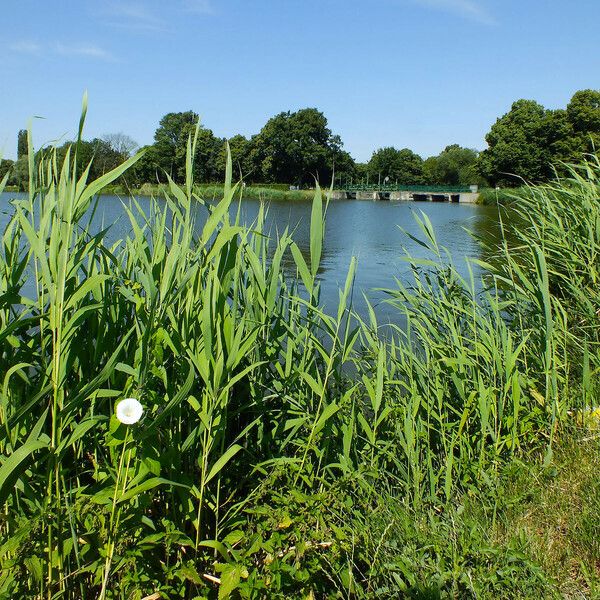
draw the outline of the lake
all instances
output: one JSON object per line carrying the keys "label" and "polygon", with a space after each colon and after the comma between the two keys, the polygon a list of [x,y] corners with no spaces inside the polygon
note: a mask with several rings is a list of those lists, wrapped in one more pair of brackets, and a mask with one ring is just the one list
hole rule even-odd
{"label": "lake", "polygon": [[[398,321],[393,308],[384,302],[385,294],[377,289],[395,287],[395,278],[406,282],[410,274],[409,266],[403,259],[406,250],[416,257],[429,257],[425,249],[411,240],[400,228],[418,237],[422,237],[413,215],[423,212],[428,216],[435,230],[439,244],[447,248],[461,275],[467,276],[466,258],[481,258],[481,250],[469,231],[490,236],[497,236],[497,208],[467,204],[394,201],[336,200],[329,203],[320,273],[322,303],[328,312],[333,313],[337,306],[339,288],[343,287],[352,255],[357,257],[358,265],[354,290],[354,306],[359,313],[364,313],[363,292],[374,305],[381,323]],[[288,226],[294,232],[293,237],[305,256],[309,256],[309,244],[311,203],[306,201],[269,201],[268,206],[267,226],[274,234]],[[128,221],[124,214],[121,198],[114,196],[101,196],[95,220],[99,225],[113,224],[110,237],[116,239],[128,233]],[[250,224],[256,218],[260,203],[257,199],[243,199],[241,209],[242,221]],[[25,194],[3,193],[0,197],[0,229],[4,229],[10,214],[9,200]],[[149,199],[142,197],[140,202],[143,207],[148,206]],[[200,226],[205,209],[200,207],[199,221]]]}

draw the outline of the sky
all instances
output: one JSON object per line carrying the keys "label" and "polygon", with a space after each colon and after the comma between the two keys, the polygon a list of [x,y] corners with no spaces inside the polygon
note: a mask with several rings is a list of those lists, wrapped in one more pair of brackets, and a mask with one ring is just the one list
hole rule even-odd
{"label": "sky", "polygon": [[534,99],[548,108],[565,107],[575,90],[600,88],[599,0],[298,0],[2,0],[0,51],[0,156],[15,159],[17,131],[32,124],[35,146],[72,139],[77,128],[83,94],[87,90],[89,107],[84,137],[91,138],[122,131],[142,145],[151,143],[160,118],[168,112],[194,110],[217,137],[252,136],[277,113],[315,106],[326,115],[332,132],[341,136],[345,147],[357,161],[367,161],[375,149],[386,146],[407,147],[427,158],[453,143],[483,150],[490,126],[519,98]]}

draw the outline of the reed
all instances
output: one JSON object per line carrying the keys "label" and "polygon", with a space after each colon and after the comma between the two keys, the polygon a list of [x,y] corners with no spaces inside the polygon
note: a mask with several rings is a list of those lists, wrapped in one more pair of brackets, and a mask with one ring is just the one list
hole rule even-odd
{"label": "reed", "polygon": [[[131,231],[125,238],[109,242],[109,230],[91,226],[98,194],[136,162],[138,155],[96,181],[88,181],[89,164],[77,179],[77,142],[60,165],[54,151],[36,154],[29,136],[29,198],[13,202],[13,215],[3,235],[0,262],[0,499],[5,507],[0,525],[0,597],[125,598],[161,593],[168,597],[207,597],[218,581],[218,596],[258,597],[266,588],[274,595],[341,594],[369,596],[384,573],[363,574],[359,552],[350,542],[360,521],[347,515],[375,515],[387,495],[417,510],[452,511],[457,499],[482,487],[493,489],[507,465],[541,453],[551,465],[553,445],[573,429],[572,413],[596,402],[598,363],[598,162],[573,169],[571,179],[531,189],[519,209],[526,225],[516,232],[518,244],[489,249],[497,257],[484,264],[484,292],[473,277],[462,279],[437,241],[426,215],[419,216],[420,244],[429,249],[431,259],[406,258],[414,274],[410,285],[398,283],[387,292],[405,325],[383,335],[372,307],[365,320],[351,311],[356,262],[352,260],[335,316],[320,308],[318,276],[327,206],[317,185],[313,199],[309,253],[304,255],[287,230],[277,236],[265,229],[265,210],[249,228],[239,221],[240,186],[232,182],[230,157],[220,202],[204,201],[192,179],[195,138],[189,139],[186,183],[170,183],[145,212],[134,199],[122,203]],[[124,398],[136,398],[145,411],[140,422],[126,426],[115,415],[115,405]],[[373,550],[374,566],[384,554],[382,540]],[[283,265],[292,265],[297,276],[286,276]]]}

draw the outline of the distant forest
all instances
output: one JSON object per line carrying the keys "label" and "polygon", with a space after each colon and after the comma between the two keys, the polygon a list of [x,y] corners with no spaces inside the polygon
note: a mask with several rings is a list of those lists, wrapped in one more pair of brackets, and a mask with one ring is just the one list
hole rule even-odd
{"label": "distant forest", "polygon": [[[330,130],[325,115],[314,107],[291,112],[283,112],[269,119],[260,131],[249,139],[238,134],[227,140],[215,136],[213,131],[203,126],[199,128],[194,167],[196,182],[219,182],[224,179],[226,159],[226,140],[230,146],[235,172],[248,183],[283,184],[311,187],[316,179],[328,186],[334,176],[336,185],[352,182],[415,184],[517,186],[524,180],[536,183],[549,180],[561,164],[580,160],[583,154],[594,152],[600,147],[600,90],[582,90],[575,93],[565,109],[549,110],[535,101],[522,99],[514,102],[510,110],[495,122],[486,136],[487,148],[481,152],[455,144],[449,145],[438,155],[424,159],[408,148],[383,147],[375,150],[367,163],[356,162],[344,148],[341,138]],[[164,114],[155,132],[153,144],[143,147],[144,155],[126,174],[124,184],[135,188],[147,183],[165,182],[168,176],[177,182],[183,181],[188,137],[194,134],[199,117],[194,111]],[[139,150],[138,144],[126,134],[117,133],[79,142],[77,168],[82,171],[93,158],[90,177],[99,176]],[[17,136],[17,161],[0,160],[0,179],[9,172],[8,183],[25,190],[28,180],[27,133],[22,129]],[[59,148],[59,155],[65,155],[72,142],[67,142]]]}

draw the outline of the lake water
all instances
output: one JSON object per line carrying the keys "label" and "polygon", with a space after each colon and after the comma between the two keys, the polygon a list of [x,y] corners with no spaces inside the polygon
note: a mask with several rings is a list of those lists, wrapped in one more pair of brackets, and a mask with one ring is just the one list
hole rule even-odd
{"label": "lake water", "polygon": [[[497,208],[466,204],[390,201],[336,200],[329,203],[320,275],[322,292],[320,297],[327,311],[334,312],[337,306],[339,288],[343,286],[352,256],[357,256],[358,262],[354,291],[354,307],[362,314],[364,310],[363,291],[375,307],[381,323],[398,321],[394,309],[384,302],[385,294],[377,289],[394,287],[396,278],[405,282],[410,274],[409,266],[402,258],[407,250],[415,257],[430,257],[425,249],[411,240],[400,228],[418,237],[422,236],[414,218],[414,214],[426,213],[434,227],[439,244],[447,249],[462,275],[467,276],[466,258],[481,258],[481,250],[469,231],[490,236],[497,235]],[[307,258],[309,253],[311,203],[302,201],[271,201],[268,205],[267,227],[274,232],[282,232],[285,227],[295,230],[293,237]],[[113,224],[111,236],[115,239],[127,233],[128,223],[122,208],[122,200],[115,196],[102,196],[95,219],[100,224]],[[257,217],[260,201],[253,199],[243,199],[241,209],[242,220],[249,224]],[[4,192],[0,197],[0,230],[3,230],[11,212],[8,200],[24,195]],[[142,206],[148,206],[148,198],[140,198]]]}

